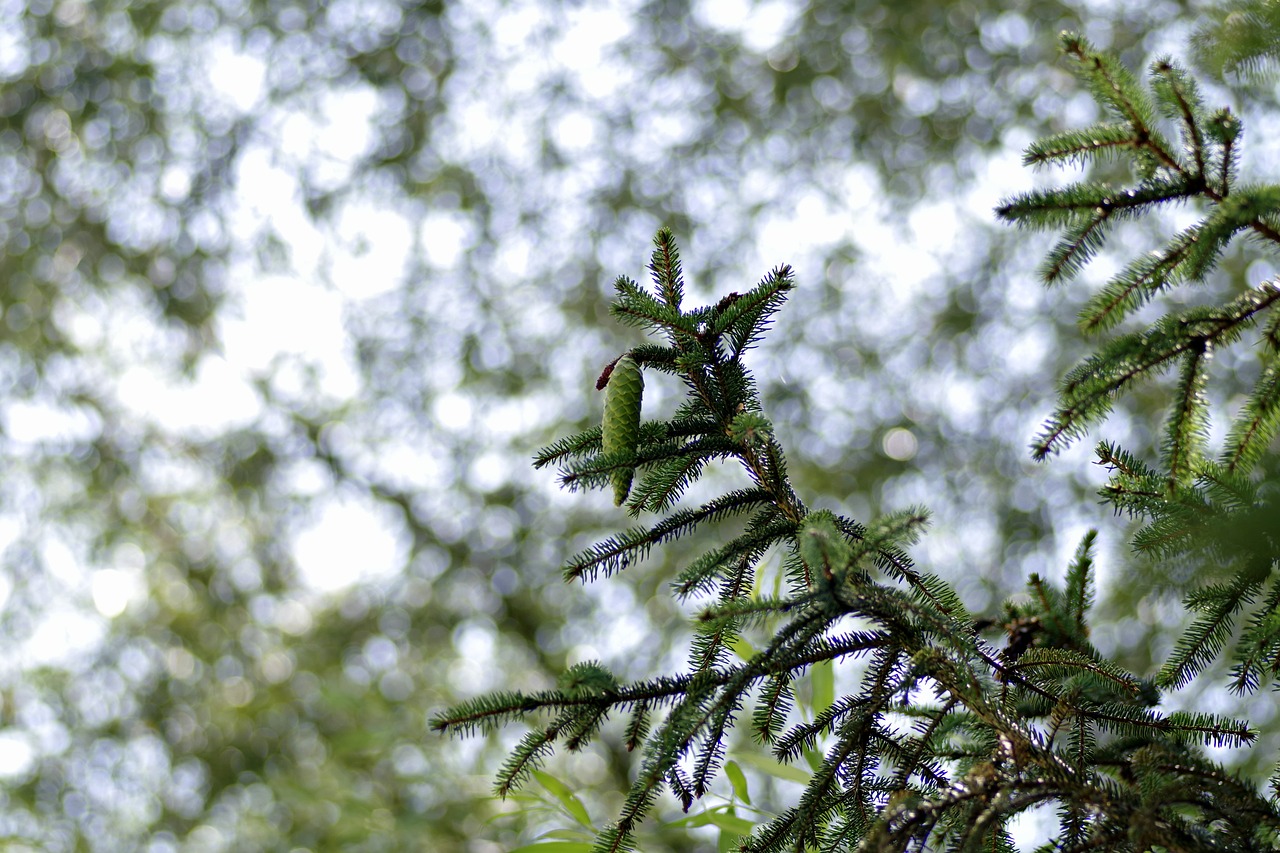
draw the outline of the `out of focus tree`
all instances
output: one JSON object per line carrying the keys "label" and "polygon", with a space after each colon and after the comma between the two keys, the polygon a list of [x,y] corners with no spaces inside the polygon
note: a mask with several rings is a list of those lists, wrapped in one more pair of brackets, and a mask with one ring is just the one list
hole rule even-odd
{"label": "out of focus tree", "polygon": [[[426,734],[427,711],[501,684],[536,689],[573,662],[649,638],[680,630],[658,565],[601,615],[592,594],[564,596],[556,570],[565,551],[600,534],[608,506],[569,502],[526,466],[530,453],[569,423],[594,418],[581,393],[621,344],[603,322],[612,272],[632,266],[636,239],[667,223],[688,245],[692,296],[710,296],[782,259],[795,264],[811,287],[761,357],[777,367],[763,393],[790,442],[795,481],[863,515],[926,497],[940,521],[930,546],[979,569],[959,581],[975,610],[1074,540],[1083,517],[1055,511],[1091,488],[1087,473],[1052,489],[1021,449],[1052,401],[1039,380],[1079,353],[1040,310],[1049,298],[1013,272],[1009,238],[987,228],[991,205],[1020,178],[1004,174],[1030,136],[1092,114],[1091,102],[1050,62],[1058,29],[1081,28],[1101,45],[1139,58],[1180,36],[1185,10],[1172,2],[1100,9],[1073,3],[724,3],[36,2],[0,6],[0,418],[3,635],[10,651],[0,677],[0,839],[35,849],[494,849],[527,832],[527,814],[486,825],[497,805],[480,803],[501,745],[449,745]],[[622,789],[627,763],[606,749],[575,780],[602,793]],[[1134,638],[1161,621],[1154,611],[1148,625],[1129,619],[1097,639],[1154,659]],[[688,849],[694,841],[673,832],[645,849]],[[1129,444],[1153,441],[1135,419]],[[586,794],[594,814],[617,802]],[[314,572],[344,564],[338,580]]]}

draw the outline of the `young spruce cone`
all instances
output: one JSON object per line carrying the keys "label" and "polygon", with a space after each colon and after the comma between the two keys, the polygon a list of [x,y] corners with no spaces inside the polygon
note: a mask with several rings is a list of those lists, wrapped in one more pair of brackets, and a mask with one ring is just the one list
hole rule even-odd
{"label": "young spruce cone", "polygon": [[[614,366],[606,387],[602,425],[602,449],[605,454],[611,454],[636,451],[638,440],[643,387],[643,378],[639,365],[630,355],[622,357]],[[631,468],[621,468],[611,473],[615,505],[621,505],[629,494],[634,472]]]}

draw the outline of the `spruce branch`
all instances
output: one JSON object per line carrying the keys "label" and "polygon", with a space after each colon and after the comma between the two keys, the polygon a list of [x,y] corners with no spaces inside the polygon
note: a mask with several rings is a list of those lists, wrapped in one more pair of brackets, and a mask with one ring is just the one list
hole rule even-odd
{"label": "spruce branch", "polygon": [[1076,63],[1080,74],[1090,87],[1099,102],[1146,139],[1144,143],[1155,147],[1160,140],[1150,138],[1155,124],[1152,104],[1132,73],[1112,54],[1098,51],[1083,37],[1074,33],[1064,33],[1061,38],[1063,52]]}
{"label": "spruce branch", "polygon": [[658,231],[654,239],[655,249],[650,265],[650,271],[657,289],[667,307],[675,311],[680,311],[684,293],[684,285],[679,254],[672,231],[664,227]]}
{"label": "spruce branch", "polygon": [[1091,529],[1085,535],[1078,546],[1067,572],[1065,593],[1066,615],[1071,633],[1076,636],[1085,636],[1087,615],[1093,604],[1094,592],[1092,580],[1093,576],[1093,551],[1096,544],[1098,534],[1097,530]]}
{"label": "spruce branch", "polygon": [[997,215],[1006,221],[1023,227],[1039,230],[1063,227],[1087,229],[1117,218],[1136,218],[1149,210],[1151,206],[1179,200],[1193,195],[1196,188],[1184,180],[1176,179],[1144,182],[1128,190],[1120,190],[1110,183],[1081,182],[1064,187],[1031,191],[1009,199],[996,208]]}
{"label": "spruce branch", "polygon": [[[697,634],[692,644],[691,653],[695,671],[701,671],[725,666],[730,652],[730,646],[739,636],[739,617],[724,615],[723,609],[718,619],[702,621],[702,630]],[[738,561],[735,573],[722,578],[719,598],[722,605],[731,605],[750,596],[752,584],[754,580],[753,561],[747,556]]]}
{"label": "spruce branch", "polygon": [[1039,139],[1030,144],[1024,154],[1022,162],[1024,166],[1042,166],[1061,162],[1069,165],[1080,165],[1097,160],[1100,155],[1118,156],[1124,153],[1124,149],[1132,149],[1137,141],[1129,125],[1125,124],[1100,125],[1084,130],[1070,130]]}
{"label": "spruce branch", "polygon": [[1274,69],[1280,57],[1280,8],[1270,0],[1234,0],[1208,8],[1209,21],[1192,36],[1191,43],[1197,66],[1221,79],[1231,74],[1253,82],[1262,82],[1267,71]]}
{"label": "spruce branch", "polygon": [[1198,228],[1193,227],[1174,237],[1166,247],[1135,259],[1100,291],[1093,296],[1080,314],[1079,323],[1081,330],[1090,334],[1110,330],[1152,297],[1169,286],[1185,279],[1192,250],[1198,239]]}
{"label": "spruce branch", "polygon": [[1208,343],[1193,347],[1182,358],[1182,368],[1176,389],[1174,402],[1166,425],[1164,441],[1161,449],[1168,474],[1167,479],[1170,490],[1190,484],[1195,473],[1197,464],[1203,457],[1203,449],[1207,441],[1208,406],[1205,397],[1205,389],[1208,383],[1206,364],[1210,354]]}
{"label": "spruce branch", "polygon": [[1265,599],[1251,617],[1237,642],[1237,655],[1232,671],[1231,689],[1237,693],[1249,693],[1259,688],[1265,679],[1270,678],[1280,657],[1280,580],[1273,580]]}
{"label": "spruce branch", "polygon": [[[807,757],[813,767],[799,800],[742,842],[742,849],[764,853],[797,850],[1013,849],[1007,824],[1028,809],[1054,802],[1062,815],[1061,849],[1127,851],[1141,845],[1213,850],[1208,822],[1226,821],[1232,838],[1246,837],[1237,815],[1248,815],[1251,827],[1280,825],[1274,806],[1196,753],[1198,745],[1244,745],[1256,736],[1244,723],[1207,714],[1161,714],[1153,685],[1104,658],[1088,641],[1096,533],[1083,538],[1061,589],[1033,576],[1030,602],[1006,607],[1004,649],[988,644],[951,584],[915,566],[909,554],[929,518],[918,506],[865,522],[806,506],[789,481],[785,456],[742,355],[762,338],[793,285],[791,269],[779,266],[754,287],[703,307],[685,308],[678,250],[669,232],[659,232],[650,264],[653,294],[625,278],[618,280],[617,318],[664,337],[666,343],[635,346],[611,367],[677,377],[687,394],[670,417],[634,425],[634,438],[614,447],[596,427],[554,443],[536,456],[536,466],[557,465],[566,488],[609,488],[618,470],[636,471],[626,511],[662,514],[652,523],[624,529],[569,558],[567,579],[606,577],[713,526],[718,538],[699,553],[677,554],[672,587],[677,597],[709,596],[698,612],[685,671],[622,684],[598,663],[578,664],[551,691],[481,696],[431,719],[435,730],[471,733],[539,715],[498,776],[499,793],[514,790],[554,748],[576,751],[605,736],[607,720],[619,716],[622,744],[641,759],[616,820],[597,835],[594,851],[636,850],[637,828],[667,790],[686,811],[707,792],[729,756],[729,734],[742,720],[784,765]],[[1139,379],[1181,362],[1178,407],[1167,422],[1164,466],[1158,471],[1115,445],[1099,445],[1099,460],[1113,471],[1106,495],[1118,509],[1154,518],[1134,541],[1154,552],[1210,551],[1237,570],[1235,587],[1190,602],[1212,620],[1186,655],[1188,670],[1212,660],[1232,620],[1266,587],[1274,534],[1251,534],[1263,490],[1243,471],[1207,461],[1203,453],[1205,365],[1212,347],[1229,346],[1280,296],[1264,285],[1221,305],[1189,309],[1109,343],[1065,378],[1063,395],[1075,408],[1060,418],[1063,435],[1102,415],[1114,396]],[[1193,87],[1166,66],[1153,103],[1140,103],[1113,65],[1102,62],[1092,72],[1125,122],[1130,154],[1158,161],[1159,141],[1140,127],[1157,108],[1183,125],[1188,166],[1158,165],[1131,194],[1089,186],[1016,202],[1009,210],[1029,222],[1093,223],[1097,207],[1053,213],[1055,203],[1106,202],[1108,218],[1135,216],[1182,193],[1201,193],[1193,172],[1226,162],[1219,131],[1190,132],[1190,123],[1204,121]],[[1184,235],[1155,267],[1137,267],[1099,317],[1106,324],[1167,284],[1208,269],[1231,236],[1276,214],[1269,189],[1245,186]],[[1279,582],[1247,625],[1238,679],[1255,686],[1280,654]],[[835,664],[860,658],[856,689],[815,702],[810,721],[798,720],[795,685],[819,664]],[[690,508],[678,506],[688,488],[717,462],[744,470],[748,483]],[[1265,390],[1241,412],[1237,459],[1249,459],[1272,426],[1273,396]],[[754,585],[772,553],[780,554],[787,595],[759,596]],[[1059,138],[1036,156],[1061,159],[1083,140]],[[1063,257],[1064,268],[1087,254],[1081,237]],[[1231,522],[1222,540],[1203,533],[1223,518]],[[756,652],[748,630],[769,638]]]}
{"label": "spruce branch", "polygon": [[540,450],[534,457],[534,468],[541,468],[557,463],[568,457],[578,456],[600,452],[601,446],[601,427],[597,425],[577,434],[556,441],[547,447]]}
{"label": "spruce branch", "polygon": [[1228,584],[1214,584],[1203,587],[1188,596],[1185,603],[1191,609],[1199,611],[1200,615],[1188,631],[1180,639],[1172,655],[1157,676],[1158,684],[1176,689],[1185,685],[1219,655],[1234,626],[1233,616],[1251,602],[1261,585],[1259,579],[1242,574]]}
{"label": "spruce branch", "polygon": [[[1029,165],[1074,161],[1089,164],[1106,155],[1130,159],[1136,179],[1127,187],[1082,180],[1064,187],[1026,192],[1002,203],[995,211],[1000,218],[1024,227],[1062,229],[1063,235],[1047,254],[1039,272],[1048,284],[1072,277],[1103,247],[1116,218],[1139,218],[1170,202],[1193,202],[1204,210],[1198,222],[1171,237],[1163,247],[1133,260],[1089,300],[1079,319],[1081,329],[1090,335],[1114,329],[1143,304],[1172,286],[1204,281],[1234,238],[1248,232],[1273,246],[1280,245],[1280,185],[1265,183],[1240,184],[1236,176],[1241,125],[1228,109],[1207,112],[1196,81],[1178,62],[1166,57],[1153,62],[1148,73],[1150,94],[1115,56],[1096,50],[1079,35],[1063,34],[1062,49],[1111,119],[1096,126],[1062,132],[1030,145],[1023,161]],[[1208,407],[1204,397],[1209,353],[1238,340],[1241,331],[1276,302],[1275,284],[1266,281],[1217,306],[1207,306],[1165,316],[1141,333],[1124,334],[1106,343],[1065,377],[1056,410],[1032,446],[1033,457],[1041,460],[1092,428],[1109,414],[1114,401],[1136,381],[1166,371],[1176,359],[1182,364],[1162,444],[1164,476],[1170,487],[1185,488],[1195,474],[1208,431]],[[1266,374],[1255,387],[1249,406],[1232,432],[1228,457],[1238,464],[1255,465],[1267,445],[1262,436],[1273,434],[1272,379]],[[1176,124],[1182,141],[1181,151],[1170,147],[1156,126],[1159,118]]]}
{"label": "spruce branch", "polygon": [[600,571],[608,576],[622,570],[633,562],[645,559],[653,547],[677,540],[705,523],[723,520],[757,507],[768,499],[767,493],[757,489],[735,491],[712,500],[695,510],[681,510],[676,512],[649,528],[634,528],[600,542],[572,557],[563,568],[566,580],[593,580]]}
{"label": "spruce branch", "polygon": [[[1063,381],[1060,406],[1032,446],[1034,459],[1043,459],[1105,417],[1109,412],[1114,398],[1131,383],[1167,369],[1171,361],[1187,354],[1202,353],[1208,346],[1224,346],[1235,342],[1258,314],[1280,300],[1280,289],[1269,283],[1248,291],[1220,308],[1199,308],[1163,318],[1143,332],[1127,335],[1110,342],[1067,374]],[[1203,407],[1204,403],[1186,396],[1198,386],[1185,384],[1178,404],[1184,408]]]}
{"label": "spruce branch", "polygon": [[789,266],[780,266],[771,271],[754,289],[718,305],[708,324],[708,333],[714,335],[724,335],[730,344],[730,356],[736,361],[747,350],[757,343],[768,329],[771,316],[782,306],[788,292],[794,288],[793,272]]}
{"label": "spruce branch", "polygon": [[1180,121],[1185,151],[1194,160],[1191,172],[1195,179],[1202,180],[1205,175],[1205,148],[1202,137],[1201,125],[1204,121],[1201,100],[1197,84],[1180,65],[1168,57],[1164,57],[1152,64],[1150,72],[1153,92],[1157,103],[1166,117]]}

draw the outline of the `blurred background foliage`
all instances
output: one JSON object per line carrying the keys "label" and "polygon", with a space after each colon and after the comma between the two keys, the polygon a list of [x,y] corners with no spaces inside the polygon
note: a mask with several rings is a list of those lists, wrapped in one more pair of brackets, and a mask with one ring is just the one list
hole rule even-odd
{"label": "blurred background foliage", "polygon": [[[0,547],[0,632],[0,840],[34,850],[504,850],[560,820],[484,799],[504,744],[439,740],[425,731],[428,711],[490,688],[545,686],[569,663],[599,656],[628,678],[653,672],[686,629],[665,591],[669,554],[616,581],[566,589],[559,562],[622,521],[606,495],[569,496],[527,464],[535,448],[598,417],[595,375],[638,338],[607,321],[612,278],[641,275],[653,231],[669,224],[684,248],[692,296],[711,301],[784,262],[796,266],[802,286],[755,362],[806,496],[861,517],[920,501],[935,513],[919,562],[957,584],[972,609],[989,612],[1033,570],[1055,578],[1086,525],[1102,525],[1112,574],[1127,570],[1123,521],[1100,517],[1087,445],[1044,467],[1031,464],[1024,448],[1052,404],[1055,377],[1085,351],[1072,321],[1088,287],[1044,293],[1032,275],[1043,242],[995,229],[989,212],[1002,196],[1034,180],[1017,162],[1033,136],[1088,121],[1092,103],[1055,61],[1056,32],[1071,27],[1141,67],[1157,51],[1182,50],[1197,17],[1184,3],[1028,0],[503,2],[38,0],[0,3]],[[1108,584],[1113,610],[1097,642],[1139,668],[1161,657],[1183,580],[1144,576],[1143,584]],[[616,807],[630,761],[618,746],[557,766],[599,822]],[[1138,449],[1153,430],[1138,402],[1107,425],[1108,435]],[[645,850],[696,850],[706,837],[657,827]],[[678,395],[652,382],[645,403],[660,410]],[[1224,365],[1219,403],[1231,405],[1234,363]],[[1223,281],[1260,272],[1233,255]],[[1255,146],[1266,129],[1241,102]]]}

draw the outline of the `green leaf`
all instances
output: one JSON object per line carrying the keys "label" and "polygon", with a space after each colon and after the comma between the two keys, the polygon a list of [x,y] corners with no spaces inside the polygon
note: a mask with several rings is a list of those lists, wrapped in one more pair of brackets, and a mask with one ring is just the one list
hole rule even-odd
{"label": "green leaf", "polygon": [[722,830],[717,839],[717,853],[737,853],[740,849],[742,841],[745,835],[728,830]]}
{"label": "green leaf", "polygon": [[532,771],[532,775],[552,796],[556,798],[570,815],[581,824],[589,828],[592,826],[589,815],[585,807],[569,786],[557,778],[544,771],[536,769]]}
{"label": "green leaf", "polygon": [[736,761],[730,760],[725,763],[724,772],[730,783],[737,798],[747,805],[751,804],[747,779],[740,766]]}
{"label": "green leaf", "polygon": [[762,773],[786,781],[807,785],[813,777],[812,772],[793,766],[781,763],[767,755],[754,753],[742,753],[737,759],[741,764],[745,764]]}
{"label": "green leaf", "polygon": [[729,645],[736,655],[743,661],[750,661],[755,657],[759,650],[754,647],[749,641],[739,635],[733,638]]}
{"label": "green leaf", "polygon": [[669,826],[691,828],[710,825],[741,836],[750,835],[756,827],[755,823],[747,819],[736,816],[732,806],[714,808],[670,822]]}
{"label": "green leaf", "polygon": [[810,669],[810,676],[812,692],[812,703],[815,714],[823,712],[834,704],[835,696],[834,662],[830,660],[824,660],[814,664]]}

